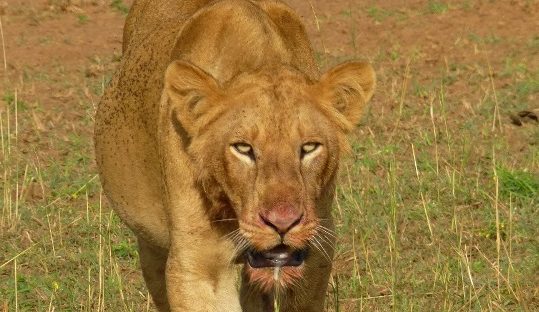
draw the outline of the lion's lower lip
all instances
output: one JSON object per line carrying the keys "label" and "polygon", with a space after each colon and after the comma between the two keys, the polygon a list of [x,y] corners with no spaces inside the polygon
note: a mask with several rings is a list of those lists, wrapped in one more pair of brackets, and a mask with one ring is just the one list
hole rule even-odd
{"label": "lion's lower lip", "polygon": [[253,268],[278,267],[282,267],[291,266],[296,267],[301,265],[304,261],[307,255],[307,251],[305,249],[301,250],[294,250],[289,247],[285,245],[279,245],[267,251],[260,251],[250,250],[246,252],[246,256],[248,264]]}

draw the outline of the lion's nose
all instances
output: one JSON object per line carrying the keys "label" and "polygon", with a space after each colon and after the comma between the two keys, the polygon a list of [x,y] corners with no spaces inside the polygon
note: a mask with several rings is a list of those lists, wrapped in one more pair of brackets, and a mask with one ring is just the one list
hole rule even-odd
{"label": "lion's nose", "polygon": [[284,235],[294,227],[300,223],[303,216],[303,213],[293,205],[288,203],[280,203],[275,205],[270,209],[268,209],[260,213],[261,218],[265,224],[271,227],[281,235]]}

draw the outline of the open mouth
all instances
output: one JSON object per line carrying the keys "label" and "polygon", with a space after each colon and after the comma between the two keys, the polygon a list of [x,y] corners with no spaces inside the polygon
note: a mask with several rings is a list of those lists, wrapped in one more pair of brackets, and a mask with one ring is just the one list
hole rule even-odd
{"label": "open mouth", "polygon": [[295,250],[285,245],[281,244],[269,250],[264,251],[260,251],[250,250],[246,252],[246,256],[248,264],[253,268],[282,267],[290,266],[295,267],[300,266],[305,260],[307,256],[307,249]]}

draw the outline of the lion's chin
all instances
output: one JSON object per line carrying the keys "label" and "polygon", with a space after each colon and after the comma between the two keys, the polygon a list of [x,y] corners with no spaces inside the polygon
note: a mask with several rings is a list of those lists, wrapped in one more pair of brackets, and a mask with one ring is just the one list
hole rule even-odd
{"label": "lion's chin", "polygon": [[259,268],[253,268],[247,263],[244,264],[244,273],[249,280],[250,284],[254,285],[264,292],[268,293],[277,289],[285,289],[297,284],[299,280],[303,277],[304,265],[292,267],[277,267],[273,268],[269,267]]}

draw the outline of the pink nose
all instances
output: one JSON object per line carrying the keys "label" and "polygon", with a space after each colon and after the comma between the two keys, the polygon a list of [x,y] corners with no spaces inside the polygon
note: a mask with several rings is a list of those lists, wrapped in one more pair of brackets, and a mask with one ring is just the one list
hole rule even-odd
{"label": "pink nose", "polygon": [[260,213],[260,216],[266,225],[270,226],[280,234],[282,235],[285,234],[292,229],[292,228],[300,223],[303,216],[303,213],[292,205],[288,203],[278,203],[271,208],[264,211]]}

